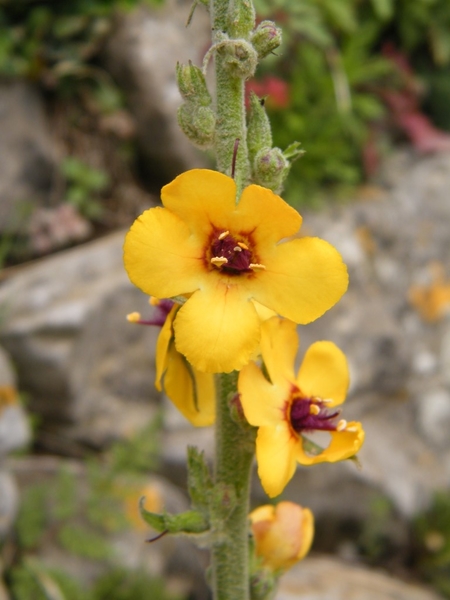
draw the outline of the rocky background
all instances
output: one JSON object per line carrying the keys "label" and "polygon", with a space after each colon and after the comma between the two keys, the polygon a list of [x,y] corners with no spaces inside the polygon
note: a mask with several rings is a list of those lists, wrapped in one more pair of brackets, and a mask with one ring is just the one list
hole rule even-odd
{"label": "rocky background", "polygon": [[[130,284],[122,266],[122,244],[126,228],[140,211],[158,202],[158,187],[183,170],[209,164],[184,139],[175,122],[179,99],[174,77],[174,64],[191,59],[198,64],[208,43],[208,20],[200,11],[190,28],[184,28],[189,3],[172,1],[161,10],[138,9],[122,19],[108,37],[101,60],[125,92],[127,109],[103,118],[77,112],[73,106],[50,103],[37,86],[18,80],[0,83],[0,228],[3,245],[23,238],[20,215],[24,205],[33,208],[26,232],[34,260],[8,265],[0,273],[0,538],[2,545],[1,568],[8,586],[0,587],[0,599],[18,598],[32,576],[51,599],[86,597],[73,595],[61,572],[83,585],[109,586],[137,571],[142,580],[130,582],[128,598],[209,598],[202,572],[208,559],[185,542],[166,539],[145,545],[151,534],[137,518],[137,499],[145,494],[151,510],[185,508],[185,457],[187,444],[199,445],[211,458],[212,430],[194,430],[153,387],[156,330],[128,324],[124,316],[131,311],[150,312],[146,297]],[[299,329],[303,349],[316,339],[331,339],[345,351],[351,364],[352,384],[345,417],[363,422],[367,437],[358,462],[299,469],[282,496],[312,508],[317,519],[317,535],[311,556],[284,577],[277,599],[340,600],[434,600],[450,591],[450,501],[450,240],[450,152],[422,155],[404,147],[387,157],[377,179],[344,202],[331,201],[318,212],[302,210],[304,235],[317,235],[337,246],[350,270],[350,289],[338,305],[317,322]],[[110,173],[111,202],[101,221],[92,221],[65,202],[58,169],[62,161],[73,155]],[[132,169],[114,150],[132,140],[137,146],[139,167]],[[254,503],[267,501],[255,477]]]}

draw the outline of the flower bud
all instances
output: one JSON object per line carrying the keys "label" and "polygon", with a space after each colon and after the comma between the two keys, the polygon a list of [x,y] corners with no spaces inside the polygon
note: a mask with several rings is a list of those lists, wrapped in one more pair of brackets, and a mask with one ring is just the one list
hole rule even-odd
{"label": "flower bud", "polygon": [[243,38],[248,39],[255,25],[255,11],[252,0],[230,0],[228,11],[228,21],[229,25],[228,30],[232,38]]}
{"label": "flower bud", "polygon": [[257,153],[253,162],[253,170],[252,168],[254,182],[262,186],[270,189],[278,194],[282,189],[284,181],[290,169],[290,163],[285,157],[283,153],[280,149],[275,147],[270,149],[263,149]]}
{"label": "flower bud", "polygon": [[212,103],[212,99],[207,87],[205,78],[200,68],[194,65],[189,61],[189,65],[183,65],[177,62],[176,71],[176,75],[178,87],[181,95],[185,101],[192,102],[202,106],[210,106]]}
{"label": "flower bud", "polygon": [[198,106],[196,103],[186,102],[179,107],[177,115],[179,126],[192,143],[198,147],[204,149],[211,147],[214,139],[215,125],[215,115],[212,108],[205,106]]}
{"label": "flower bud", "polygon": [[251,41],[258,55],[258,59],[263,59],[281,45],[282,39],[282,30],[271,21],[266,20],[260,23],[251,36]]}
{"label": "flower bud", "polygon": [[229,40],[219,52],[225,59],[225,64],[231,75],[244,79],[248,79],[254,75],[256,69],[258,58],[257,52],[250,43],[243,39],[237,39],[233,40]]}
{"label": "flower bud", "polygon": [[308,552],[312,543],[314,532],[314,520],[312,512],[308,509],[291,502],[285,501],[275,506],[271,505],[264,505],[254,510],[250,515],[251,525],[255,543],[255,553],[262,561],[263,566],[277,572],[284,571],[290,568],[298,561],[304,558]]}
{"label": "flower bud", "polygon": [[258,152],[262,150],[269,150],[272,146],[272,138],[270,122],[262,101],[257,95],[252,92],[250,94],[250,108],[248,120],[248,124],[247,141],[250,160],[252,164]]}

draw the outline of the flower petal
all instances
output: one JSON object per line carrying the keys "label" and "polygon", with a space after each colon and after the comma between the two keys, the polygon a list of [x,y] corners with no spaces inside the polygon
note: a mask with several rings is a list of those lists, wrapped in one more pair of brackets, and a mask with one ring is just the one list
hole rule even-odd
{"label": "flower petal", "polygon": [[204,169],[193,169],[178,176],[173,181],[162,188],[161,197],[163,205],[179,217],[192,231],[207,237],[211,232],[212,225],[217,229],[230,229],[230,215],[236,207],[236,186],[234,180],[220,172]]}
{"label": "flower petal", "polygon": [[348,390],[349,382],[349,372],[347,360],[344,354],[334,343],[327,341],[320,341],[311,345],[307,351],[301,365],[297,379],[298,384],[303,394],[309,397],[318,397],[322,399],[333,400],[326,404],[329,408],[340,404],[344,402]]}
{"label": "flower petal", "polygon": [[187,362],[184,356],[179,353],[172,344],[169,350],[167,364],[167,368],[164,379],[164,388],[167,395],[183,415],[195,426],[208,426],[214,423],[215,417],[215,394],[214,375],[210,373],[201,373],[192,368]]}
{"label": "flower petal", "polygon": [[302,218],[297,211],[269,189],[254,184],[245,188],[233,216],[234,222],[232,226],[241,231],[250,232],[258,247],[272,245],[297,233],[302,223]]}
{"label": "flower petal", "polygon": [[238,285],[231,284],[216,277],[215,285],[196,292],[187,301],[178,312],[174,322],[176,347],[197,370],[209,372],[229,372],[240,369],[248,362],[257,349],[260,337],[260,321],[253,304]]}
{"label": "flower petal", "polygon": [[336,249],[325,241],[317,238],[301,238],[279,244],[272,251],[260,252],[260,260],[267,268],[251,281],[254,299],[285,317],[299,324],[305,324],[315,320],[334,305],[346,291],[348,284],[347,269]]}
{"label": "flower petal", "polygon": [[173,339],[173,333],[172,326],[174,317],[179,307],[176,303],[171,309],[163,325],[159,334],[156,346],[156,371],[155,386],[160,392],[162,389],[162,377],[167,368],[169,348],[170,344]]}
{"label": "flower petal", "polygon": [[198,288],[206,271],[204,267],[202,247],[186,226],[176,215],[165,209],[158,207],[146,211],[134,222],[125,239],[124,248],[124,264],[131,281],[146,293],[161,298],[165,298],[192,292]]}
{"label": "flower petal", "polygon": [[261,371],[252,361],[242,369],[239,375],[238,384],[238,390],[240,394],[240,399],[246,419],[252,426],[276,426],[278,422],[283,422],[285,413],[285,404],[289,394],[289,388],[284,389],[273,385],[266,379]]}
{"label": "flower petal", "polygon": [[274,497],[279,495],[292,477],[296,468],[296,448],[298,443],[296,439],[291,436],[289,428],[286,423],[281,423],[276,427],[259,427],[256,442],[256,454],[258,465],[258,474],[260,478],[262,486],[269,497]]}
{"label": "flower petal", "polygon": [[[295,382],[294,369],[294,363],[298,347],[298,337],[296,331],[296,324],[286,319],[280,319],[277,316],[263,322],[261,326],[261,354],[271,380],[274,383],[283,385],[285,381]],[[291,382],[288,387],[291,388]]]}
{"label": "flower petal", "polygon": [[360,422],[351,422],[346,425],[346,430],[330,432],[331,440],[329,446],[316,456],[307,455],[304,451],[302,446],[301,439],[297,447],[297,461],[303,465],[311,465],[323,462],[328,462],[332,463],[350,458],[358,452],[364,441],[365,433]]}

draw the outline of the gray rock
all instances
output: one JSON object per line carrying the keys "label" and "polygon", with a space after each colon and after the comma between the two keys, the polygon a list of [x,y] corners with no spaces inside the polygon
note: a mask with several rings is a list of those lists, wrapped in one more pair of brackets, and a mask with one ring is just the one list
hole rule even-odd
{"label": "gray rock", "polygon": [[345,563],[334,559],[323,557],[312,557],[306,559],[290,570],[281,578],[276,600],[440,600],[440,596],[420,586],[411,583],[407,583],[378,571]]}
{"label": "gray rock", "polygon": [[168,0],[161,9],[148,10],[142,7],[121,20],[106,49],[105,58],[107,66],[126,94],[129,107],[137,123],[137,136],[146,164],[145,175],[160,181],[169,181],[172,177],[189,168],[205,165],[205,156],[197,152],[178,127],[176,113],[181,101],[175,78],[175,67],[178,62],[187,64],[190,59],[194,64],[201,65],[204,54],[210,43],[209,18],[203,6],[198,6],[191,24],[186,29],[186,23],[191,6],[190,0]]}
{"label": "gray rock", "polygon": [[0,305],[4,309],[5,319],[0,334],[1,341],[15,362],[21,389],[29,393],[31,409],[42,417],[41,442],[48,448],[66,454],[76,453],[78,441],[98,447],[119,436],[125,436],[146,424],[154,414],[157,405],[154,387],[154,350],[157,331],[152,328],[128,324],[125,315],[135,310],[149,311],[146,297],[129,282],[122,263],[123,231],[97,241],[21,268],[0,288]]}
{"label": "gray rock", "polygon": [[0,129],[2,133],[0,140],[0,231],[14,231],[23,226],[25,217],[29,212],[29,208],[41,204],[48,204],[54,182],[55,172],[54,150],[46,120],[43,103],[36,89],[30,84],[20,81],[0,83]]}
{"label": "gray rock", "polygon": [[15,480],[10,473],[2,469],[0,471],[0,541],[3,541],[5,537],[9,532],[15,520],[19,505],[19,496],[17,486]]}

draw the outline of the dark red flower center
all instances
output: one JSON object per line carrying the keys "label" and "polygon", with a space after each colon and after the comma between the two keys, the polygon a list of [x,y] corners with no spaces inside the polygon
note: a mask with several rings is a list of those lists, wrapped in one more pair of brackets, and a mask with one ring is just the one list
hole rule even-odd
{"label": "dark red flower center", "polygon": [[253,244],[250,236],[243,234],[239,236],[232,235],[229,231],[220,232],[215,230],[211,237],[205,257],[209,265],[218,270],[228,275],[236,275],[264,270],[265,266],[259,263],[257,258],[252,248]]}
{"label": "dark red flower center", "polygon": [[298,433],[309,432],[318,430],[329,431],[335,431],[339,426],[339,422],[336,424],[336,418],[341,414],[339,410],[329,412],[324,401],[318,398],[303,397],[300,391],[295,391],[292,396],[292,400],[289,417],[292,428]]}

